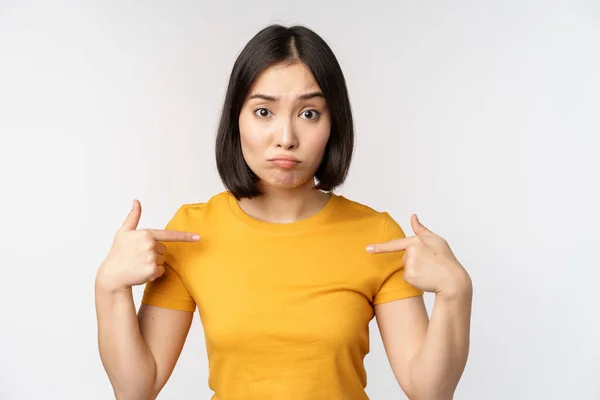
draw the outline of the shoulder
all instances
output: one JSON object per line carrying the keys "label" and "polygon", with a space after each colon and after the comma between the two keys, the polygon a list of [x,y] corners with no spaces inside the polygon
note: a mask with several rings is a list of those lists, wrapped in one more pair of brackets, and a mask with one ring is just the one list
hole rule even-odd
{"label": "shoulder", "polygon": [[210,215],[221,213],[224,207],[228,207],[229,193],[225,191],[214,195],[204,202],[187,203],[183,204],[177,209],[170,222],[169,225],[176,226],[176,229],[180,229],[191,226],[197,225],[197,223],[205,221]]}
{"label": "shoulder", "polygon": [[348,198],[342,195],[335,195],[337,198],[340,212],[349,217],[356,219],[367,219],[384,223],[387,218],[389,218],[389,214],[385,211],[378,210],[363,203]]}
{"label": "shoulder", "polygon": [[385,210],[378,210],[372,207],[357,201],[353,200],[341,195],[337,195],[340,212],[348,219],[367,225],[377,230],[382,240],[390,240],[394,238],[404,237],[404,232],[395,219]]}

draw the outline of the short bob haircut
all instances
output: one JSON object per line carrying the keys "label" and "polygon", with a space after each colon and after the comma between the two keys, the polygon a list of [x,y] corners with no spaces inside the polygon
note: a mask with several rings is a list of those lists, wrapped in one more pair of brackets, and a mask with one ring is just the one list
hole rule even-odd
{"label": "short bob haircut", "polygon": [[242,152],[239,127],[239,115],[253,83],[263,70],[276,63],[289,63],[302,62],[309,68],[323,93],[331,115],[331,128],[330,135],[321,164],[315,174],[318,183],[314,188],[326,191],[332,191],[344,182],[348,173],[354,149],[354,125],[345,78],[333,52],[323,39],[313,31],[303,26],[286,27],[275,24],[262,29],[249,41],[238,57],[232,69],[221,115],[216,140],[216,160],[218,172],[225,187],[237,199],[259,197],[262,193],[258,186],[259,178],[247,165]]}

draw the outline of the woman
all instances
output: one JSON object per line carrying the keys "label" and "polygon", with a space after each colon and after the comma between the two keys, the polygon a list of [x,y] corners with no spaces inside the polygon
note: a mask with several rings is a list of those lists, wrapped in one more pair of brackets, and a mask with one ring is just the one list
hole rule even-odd
{"label": "woman", "polygon": [[[114,244],[97,273],[96,292],[100,356],[118,399],[144,399],[156,397],[169,378],[181,351],[197,306],[203,324],[210,366],[209,384],[217,399],[367,399],[363,360],[369,349],[368,323],[375,315],[393,372],[405,393],[412,399],[451,399],[468,358],[472,281],[446,243],[412,216],[411,224],[415,235],[408,238],[388,213],[377,211],[332,192],[346,177],[353,151],[353,123],[345,81],[335,56],[319,36],[307,28],[272,25],[259,32],[240,53],[231,74],[216,143],[217,168],[227,190],[212,197],[207,202],[182,205],[164,230],[136,230],[142,209],[138,201],[115,237]],[[130,287],[146,283],[143,300],[137,317]],[[435,293],[435,303],[430,322],[423,301],[423,291]]]}

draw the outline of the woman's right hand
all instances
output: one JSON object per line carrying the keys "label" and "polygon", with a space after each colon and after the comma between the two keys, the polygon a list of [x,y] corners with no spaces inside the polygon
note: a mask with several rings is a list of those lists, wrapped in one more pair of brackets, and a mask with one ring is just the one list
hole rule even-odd
{"label": "woman's right hand", "polygon": [[96,280],[96,285],[107,291],[114,292],[124,290],[130,290],[132,286],[139,285],[152,281],[164,274],[164,267],[166,247],[162,242],[195,242],[200,239],[196,233],[167,230],[144,229],[136,230],[141,216],[141,205],[138,200],[134,200],[133,208],[116,234],[111,248],[107,257],[102,263],[97,273]]}

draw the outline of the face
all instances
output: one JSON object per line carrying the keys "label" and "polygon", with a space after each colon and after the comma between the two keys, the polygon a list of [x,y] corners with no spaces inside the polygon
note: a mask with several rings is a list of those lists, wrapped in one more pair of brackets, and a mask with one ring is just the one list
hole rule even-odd
{"label": "face", "polygon": [[273,65],[264,70],[255,81],[251,88],[240,113],[239,120],[240,136],[243,155],[250,168],[260,178],[262,187],[272,187],[293,188],[308,184],[313,185],[313,178],[322,161],[330,133],[331,123],[330,114],[321,90],[309,69],[303,63],[299,62],[290,65],[280,64]]}

